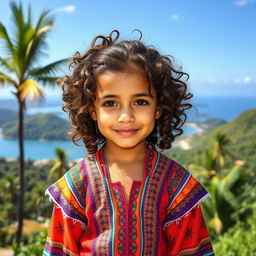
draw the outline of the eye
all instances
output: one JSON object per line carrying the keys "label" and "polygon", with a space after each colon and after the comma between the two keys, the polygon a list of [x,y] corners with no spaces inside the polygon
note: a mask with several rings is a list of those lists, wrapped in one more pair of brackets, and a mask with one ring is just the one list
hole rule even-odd
{"label": "eye", "polygon": [[135,101],[135,105],[141,105],[139,106],[149,105],[149,102],[147,100],[141,99],[139,99]]}
{"label": "eye", "polygon": [[117,103],[114,101],[108,100],[110,101],[106,101],[101,105],[104,107],[113,107],[117,106]]}

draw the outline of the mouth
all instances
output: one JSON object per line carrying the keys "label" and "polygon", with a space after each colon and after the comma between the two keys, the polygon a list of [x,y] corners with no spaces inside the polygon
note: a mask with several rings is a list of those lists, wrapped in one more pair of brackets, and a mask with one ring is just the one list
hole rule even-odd
{"label": "mouth", "polygon": [[123,136],[130,136],[134,134],[139,130],[137,129],[119,129],[121,130],[116,130],[114,131]]}

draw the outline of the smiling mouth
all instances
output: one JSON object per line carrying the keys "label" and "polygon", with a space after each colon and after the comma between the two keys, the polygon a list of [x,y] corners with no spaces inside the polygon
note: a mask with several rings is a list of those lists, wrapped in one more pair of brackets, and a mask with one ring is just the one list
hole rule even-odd
{"label": "smiling mouth", "polygon": [[119,134],[125,136],[130,136],[134,134],[139,130],[137,129],[132,129],[128,130],[114,130]]}

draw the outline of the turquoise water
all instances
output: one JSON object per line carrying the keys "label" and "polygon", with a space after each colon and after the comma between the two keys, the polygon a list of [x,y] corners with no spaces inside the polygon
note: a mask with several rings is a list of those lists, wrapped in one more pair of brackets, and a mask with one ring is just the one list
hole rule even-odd
{"label": "turquoise water", "polygon": [[[29,158],[35,160],[55,158],[55,154],[54,152],[56,147],[62,147],[65,151],[70,153],[68,157],[71,159],[80,159],[86,157],[86,151],[83,146],[82,142],[78,143],[81,145],[80,147],[76,146],[70,141],[46,141],[28,140],[24,140],[25,150],[25,158],[27,159]],[[6,140],[0,137],[0,157],[13,158],[18,158],[18,140]],[[190,127],[186,126],[185,129],[185,134],[196,132],[195,128]]]}
{"label": "turquoise water", "polygon": [[[24,141],[25,153],[25,158],[27,159],[29,158],[35,160],[50,158],[55,158],[55,154],[54,152],[56,147],[62,147],[65,151],[70,153],[68,157],[72,159],[78,159],[83,158],[86,156],[86,152],[81,145],[80,147],[73,145],[73,143],[68,141],[44,141],[30,140],[26,140]],[[18,156],[18,140],[8,140],[0,139],[0,156],[2,156],[8,158],[17,158]]]}

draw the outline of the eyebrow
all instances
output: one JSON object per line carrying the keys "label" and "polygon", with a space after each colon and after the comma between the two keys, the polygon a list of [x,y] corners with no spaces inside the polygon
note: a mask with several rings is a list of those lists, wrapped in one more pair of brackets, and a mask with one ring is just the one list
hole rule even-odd
{"label": "eyebrow", "polygon": [[[134,94],[133,97],[147,97],[154,98],[154,97],[147,93],[137,93],[139,94]],[[119,96],[117,95],[111,94],[107,94],[103,96],[102,95],[101,99],[112,98],[119,98]]]}

